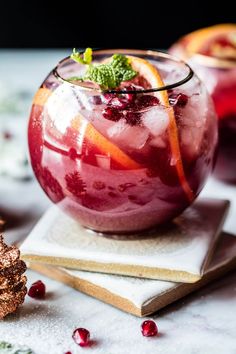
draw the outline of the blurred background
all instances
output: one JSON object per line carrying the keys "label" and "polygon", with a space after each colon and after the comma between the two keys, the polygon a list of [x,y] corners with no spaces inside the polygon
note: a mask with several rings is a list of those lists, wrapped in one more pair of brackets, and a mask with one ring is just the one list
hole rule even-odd
{"label": "blurred background", "polygon": [[234,1],[198,1],[158,0],[132,1],[117,0],[89,1],[85,0],[64,2],[43,0],[39,1],[5,1],[1,3],[0,12],[0,48],[58,48],[85,47],[97,47],[168,48],[179,36],[199,28],[222,22],[235,22],[236,17]]}

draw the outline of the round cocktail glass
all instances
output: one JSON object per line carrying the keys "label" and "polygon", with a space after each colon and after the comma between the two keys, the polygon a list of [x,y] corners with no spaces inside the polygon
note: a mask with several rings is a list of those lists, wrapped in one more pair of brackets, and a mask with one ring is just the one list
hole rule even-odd
{"label": "round cocktail glass", "polygon": [[187,64],[161,52],[134,50],[101,50],[93,52],[94,62],[102,62],[116,52],[145,59],[158,69],[164,84],[159,87],[150,87],[144,78],[124,83],[119,89],[105,92],[91,83],[71,81],[70,77],[79,76],[84,69],[82,64],[76,63],[69,58],[63,59],[47,77],[34,97],[28,128],[29,149],[33,170],[41,186],[51,200],[86,227],[100,232],[115,233],[125,233],[138,232],[152,228],[174,218],[190,205],[201,190],[212,170],[217,142],[217,120],[212,102],[205,88]]}
{"label": "round cocktail glass", "polygon": [[[182,38],[169,49],[171,53],[187,61],[205,84],[214,101],[215,107],[219,120],[219,150],[216,165],[214,171],[214,175],[218,178],[226,182],[232,183],[236,184],[236,25],[218,25],[209,28],[194,32]],[[188,50],[191,39],[197,40],[201,45],[196,53]],[[213,32],[213,39],[209,38]],[[229,42],[230,38],[232,38],[232,42]],[[202,33],[205,37],[201,37]]]}

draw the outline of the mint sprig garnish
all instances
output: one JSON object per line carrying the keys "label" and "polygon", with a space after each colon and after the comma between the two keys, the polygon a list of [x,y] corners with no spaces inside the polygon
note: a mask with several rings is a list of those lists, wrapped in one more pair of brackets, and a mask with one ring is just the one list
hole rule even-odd
{"label": "mint sprig garnish", "polygon": [[1,341],[0,344],[0,354],[34,354],[34,353],[31,349],[24,346],[20,346],[14,345],[10,343],[3,341]]}
{"label": "mint sprig garnish", "polygon": [[92,50],[91,48],[87,48],[83,54],[82,56],[74,47],[72,54],[71,55],[71,59],[82,64],[87,64],[87,65],[91,63],[92,59]]}
{"label": "mint sprig garnish", "polygon": [[121,54],[114,54],[111,59],[111,61],[107,63],[97,64],[92,64],[92,52],[91,48],[87,48],[84,53],[83,56],[74,49],[71,58],[77,62],[87,65],[87,70],[83,77],[75,77],[68,79],[71,81],[79,80],[82,81],[91,81],[98,84],[102,90],[113,89],[117,88],[122,82],[131,80],[137,75],[137,71],[133,70],[128,58]]}

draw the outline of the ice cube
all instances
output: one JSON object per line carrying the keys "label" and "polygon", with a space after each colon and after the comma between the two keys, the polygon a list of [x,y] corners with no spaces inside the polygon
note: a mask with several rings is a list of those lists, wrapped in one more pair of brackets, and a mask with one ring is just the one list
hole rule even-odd
{"label": "ice cube", "polygon": [[192,137],[193,139],[191,132],[191,130],[186,127],[187,128],[183,128],[181,134],[182,143],[187,146],[192,143]]}
{"label": "ice cube", "polygon": [[96,159],[98,166],[104,169],[109,170],[111,165],[111,160],[110,156],[104,155],[102,155],[96,154]]}
{"label": "ice cube", "polygon": [[180,68],[177,67],[173,69],[169,68],[168,68],[169,70],[168,71],[165,69],[166,72],[164,76],[164,81],[165,85],[170,85],[179,81],[183,79],[186,75],[186,74],[183,70],[182,66],[178,67]]}
{"label": "ice cube", "polygon": [[199,153],[201,148],[205,130],[205,123],[207,115],[206,108],[205,109],[206,102],[204,102],[205,98],[203,97],[193,95],[189,100],[188,103],[184,108],[182,113],[182,117],[179,128],[180,134],[180,140],[182,147],[183,145],[184,151],[186,156],[191,159],[196,158]]}
{"label": "ice cube", "polygon": [[154,137],[153,140],[152,138],[149,144],[152,146],[160,148],[165,148],[166,146],[166,141],[160,136],[156,136],[158,137]]}
{"label": "ice cube", "polygon": [[157,106],[153,107],[144,113],[142,119],[143,125],[148,128],[152,135],[158,136],[163,134],[166,130],[168,126],[169,122],[168,109],[163,106],[158,105],[160,106]]}
{"label": "ice cube", "polygon": [[125,119],[120,119],[119,121],[113,124],[113,126],[108,129],[107,134],[110,139],[116,144],[117,144],[122,147],[130,149],[139,149],[143,148],[149,136],[149,133],[147,128],[139,126],[132,126],[127,123]]}
{"label": "ice cube", "polygon": [[66,130],[69,125],[71,120],[76,116],[81,108],[77,98],[73,93],[71,85],[66,84],[62,84],[52,93],[45,104],[45,108],[47,115],[45,115],[50,121],[49,126],[53,127],[53,124],[57,129],[57,130],[63,134]]}

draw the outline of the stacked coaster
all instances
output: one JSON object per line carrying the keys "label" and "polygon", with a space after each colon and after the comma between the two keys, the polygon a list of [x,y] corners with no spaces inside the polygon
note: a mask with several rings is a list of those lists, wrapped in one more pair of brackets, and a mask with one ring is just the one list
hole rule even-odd
{"label": "stacked coaster", "polygon": [[114,236],[104,237],[85,229],[54,206],[49,209],[41,219],[23,244],[21,248],[23,258],[30,262],[31,268],[72,286],[79,290],[124,310],[139,316],[150,314],[203,285],[236,266],[236,238],[224,234],[212,260],[213,256],[229,206],[229,201],[214,199],[199,199],[180,216],[169,225],[154,232],[140,236],[134,235],[126,237]]}

